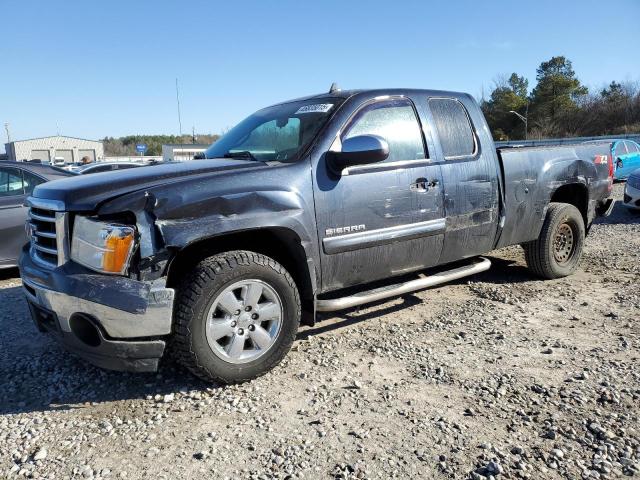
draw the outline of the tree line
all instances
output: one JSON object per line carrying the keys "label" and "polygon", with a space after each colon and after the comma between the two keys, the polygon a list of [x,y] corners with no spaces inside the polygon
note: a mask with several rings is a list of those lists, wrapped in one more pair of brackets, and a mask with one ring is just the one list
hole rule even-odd
{"label": "tree line", "polygon": [[[530,91],[527,79],[515,73],[497,79],[489,98],[482,98],[480,104],[495,140],[509,140],[555,138],[565,137],[611,135],[640,132],[640,89],[637,82],[620,82],[612,81],[608,86],[592,92],[577,77],[570,60],[563,56],[558,56],[541,63],[537,70],[535,87]],[[525,133],[525,120],[528,128]]]}
{"label": "tree line", "polygon": [[162,154],[162,144],[189,144],[193,143],[210,144],[216,141],[221,135],[209,134],[201,135],[184,135],[180,136],[176,135],[133,135],[116,138],[112,137],[106,137],[102,140],[104,147],[105,156],[135,156],[140,154],[136,150],[136,145],[142,143],[147,145],[147,151],[144,155],[154,156],[158,156]]}

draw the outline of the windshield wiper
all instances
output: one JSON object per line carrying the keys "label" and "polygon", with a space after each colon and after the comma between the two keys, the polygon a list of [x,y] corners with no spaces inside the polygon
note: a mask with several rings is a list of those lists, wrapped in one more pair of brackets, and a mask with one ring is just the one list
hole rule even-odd
{"label": "windshield wiper", "polygon": [[253,160],[257,160],[257,158],[249,151],[244,150],[246,151],[238,151],[228,152],[223,155],[224,158],[243,158]]}

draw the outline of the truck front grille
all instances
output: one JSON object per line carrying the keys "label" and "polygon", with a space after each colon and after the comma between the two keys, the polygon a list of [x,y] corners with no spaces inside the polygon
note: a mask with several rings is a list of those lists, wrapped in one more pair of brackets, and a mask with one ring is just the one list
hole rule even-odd
{"label": "truck front grille", "polygon": [[[60,265],[66,261],[65,248],[64,242],[66,242],[66,214],[48,209],[36,207],[32,205],[29,211],[29,220],[31,243],[31,257],[38,263],[46,267],[54,268]],[[58,244],[63,242],[63,246]]]}

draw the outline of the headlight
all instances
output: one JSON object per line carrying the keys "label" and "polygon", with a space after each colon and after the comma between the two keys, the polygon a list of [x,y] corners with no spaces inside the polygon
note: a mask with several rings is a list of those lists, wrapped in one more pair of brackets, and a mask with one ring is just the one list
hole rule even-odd
{"label": "headlight", "polygon": [[135,227],[98,221],[77,215],[74,223],[70,256],[72,260],[89,268],[97,271],[112,274],[124,274],[128,268],[129,262],[135,246]]}

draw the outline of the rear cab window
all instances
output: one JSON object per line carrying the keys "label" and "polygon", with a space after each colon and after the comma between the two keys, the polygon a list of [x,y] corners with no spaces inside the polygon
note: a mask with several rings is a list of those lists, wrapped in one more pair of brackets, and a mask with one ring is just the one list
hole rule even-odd
{"label": "rear cab window", "polygon": [[467,110],[460,101],[452,98],[430,98],[428,103],[433,116],[435,128],[440,142],[445,160],[471,159],[475,157],[477,152],[477,142]]}

